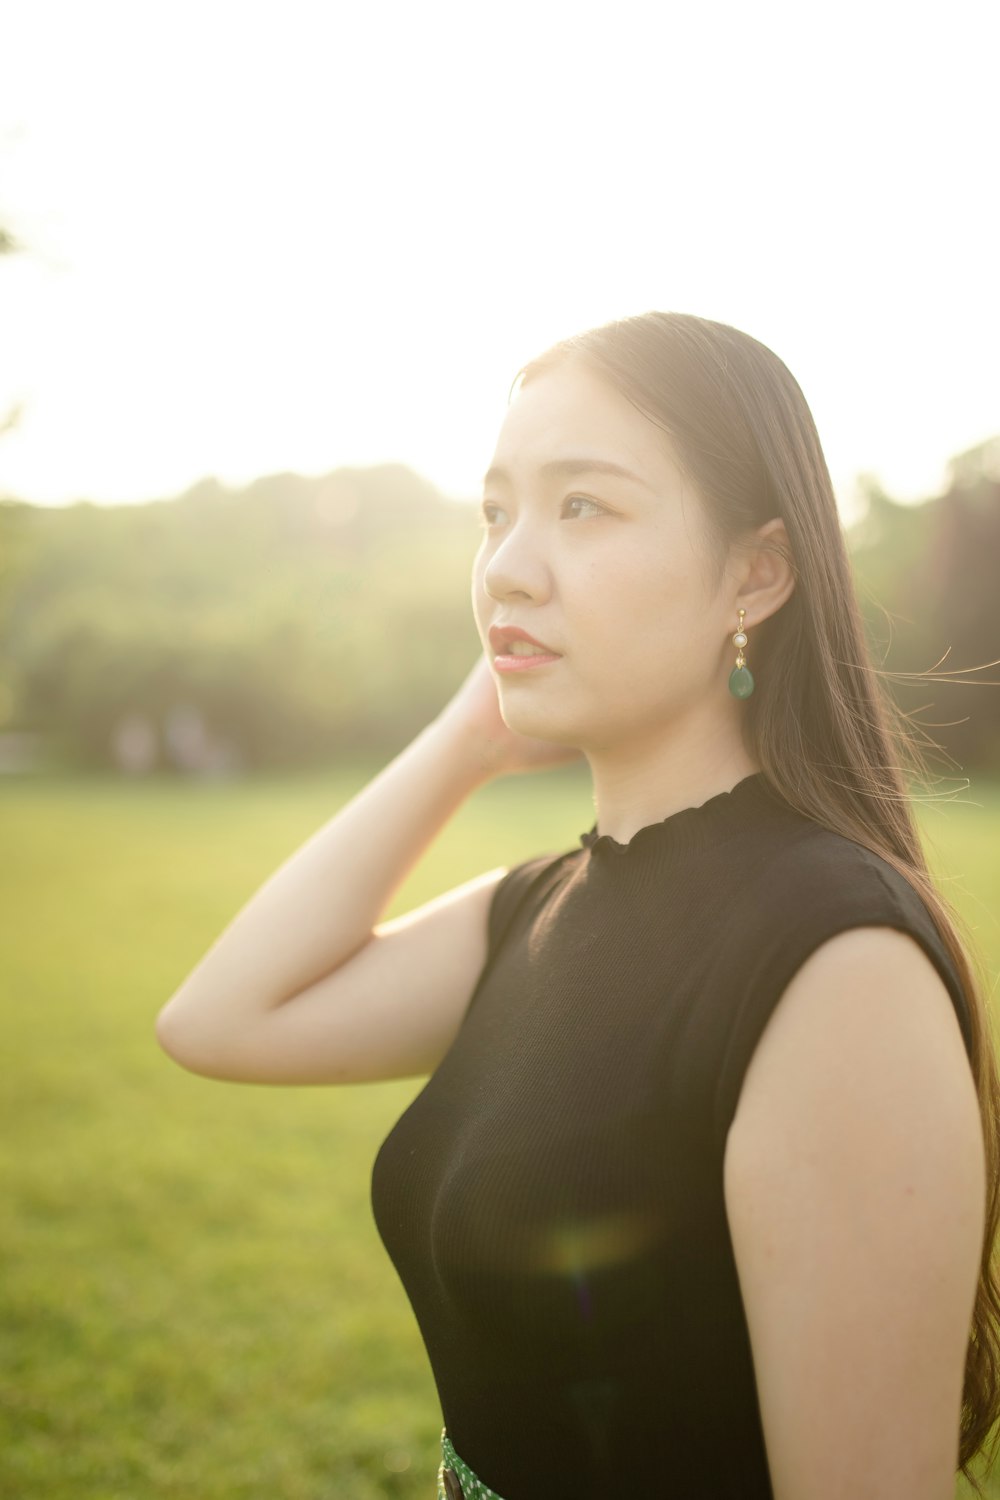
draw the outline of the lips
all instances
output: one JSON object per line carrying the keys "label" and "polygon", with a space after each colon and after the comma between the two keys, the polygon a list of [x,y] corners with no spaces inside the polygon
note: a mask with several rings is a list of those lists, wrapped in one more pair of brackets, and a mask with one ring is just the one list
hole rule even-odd
{"label": "lips", "polygon": [[490,643],[496,654],[502,654],[512,641],[518,640],[530,643],[553,655],[561,655],[546,643],[537,639],[521,627],[513,626],[492,626],[488,633]]}

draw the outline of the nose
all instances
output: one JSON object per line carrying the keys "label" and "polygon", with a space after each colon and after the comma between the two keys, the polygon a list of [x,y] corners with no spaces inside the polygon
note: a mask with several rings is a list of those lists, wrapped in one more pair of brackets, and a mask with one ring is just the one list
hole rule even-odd
{"label": "nose", "polygon": [[543,601],[551,591],[551,579],[537,533],[533,535],[530,526],[512,527],[492,551],[482,570],[482,584],[487,596],[499,601],[512,595]]}

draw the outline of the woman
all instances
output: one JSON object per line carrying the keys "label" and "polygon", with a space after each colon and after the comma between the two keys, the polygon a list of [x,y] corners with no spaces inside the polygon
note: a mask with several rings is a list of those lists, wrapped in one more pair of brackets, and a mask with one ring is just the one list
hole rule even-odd
{"label": "woman", "polygon": [[[263,885],[161,1012],[157,1036],[174,1059],[205,1076],[254,1082],[337,1083],[432,1075],[381,1145],[372,1175],[373,1213],[423,1332],[444,1415],[439,1497],[576,1500],[613,1494],[783,1500],[946,1500],[1000,1412],[993,1247],[998,1215],[998,1084],[982,982],[928,873],[898,763],[916,751],[871,666],[834,497],[813,420],[797,383],[773,352],[735,328],[691,316],[651,311],[565,340],[525,367],[487,475],[472,600],[484,655],[438,718]],[[464,798],[492,777],[562,764],[584,754],[592,774],[597,820],[575,848],[487,872],[394,921],[378,920],[402,880]]]}

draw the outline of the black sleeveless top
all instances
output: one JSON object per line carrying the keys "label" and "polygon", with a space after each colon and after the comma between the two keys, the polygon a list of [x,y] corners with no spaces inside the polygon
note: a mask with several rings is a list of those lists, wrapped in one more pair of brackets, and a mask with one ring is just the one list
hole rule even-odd
{"label": "black sleeveless top", "polygon": [[530,859],[508,871],[495,890],[490,911],[488,956],[458,1034],[437,1069],[382,1142],[372,1169],[371,1198],[377,1229],[403,1283],[425,1342],[449,1437],[465,1462],[504,1500],[607,1500],[611,1495],[766,1500],[772,1496],[747,1328],[725,1210],[722,1155],[746,1070],[769,1016],[796,971],[821,942],[853,926],[885,925],[912,935],[947,985],[971,1057],[971,1019],[958,975],[922,900],[885,860],[794,811],[757,771],[726,792],[639,830],[626,845],[591,829],[572,851]]}

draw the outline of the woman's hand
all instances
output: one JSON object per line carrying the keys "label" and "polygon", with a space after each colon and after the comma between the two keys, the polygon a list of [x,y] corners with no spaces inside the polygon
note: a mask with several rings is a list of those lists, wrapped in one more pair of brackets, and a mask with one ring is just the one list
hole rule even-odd
{"label": "woman's hand", "polygon": [[517,733],[508,727],[501,716],[496,685],[485,655],[480,655],[464,681],[439,715],[439,719],[457,727],[475,743],[486,771],[493,776],[545,769],[574,762],[582,758],[581,749]]}

